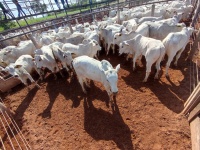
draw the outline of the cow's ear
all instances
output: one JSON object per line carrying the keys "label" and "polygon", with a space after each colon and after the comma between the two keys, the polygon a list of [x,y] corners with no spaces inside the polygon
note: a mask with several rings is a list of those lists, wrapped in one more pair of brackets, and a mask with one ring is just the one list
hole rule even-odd
{"label": "cow's ear", "polygon": [[75,53],[71,53],[72,58],[73,57],[76,57],[76,54]]}
{"label": "cow's ear", "polygon": [[118,64],[115,69],[116,69],[117,73],[118,72],[120,68],[120,64]]}
{"label": "cow's ear", "polygon": [[39,55],[39,61],[42,61],[42,59]]}
{"label": "cow's ear", "polygon": [[12,52],[11,50],[6,50],[4,54],[5,55],[6,55]]}
{"label": "cow's ear", "polygon": [[123,43],[128,46],[130,45],[126,42]]}
{"label": "cow's ear", "polygon": [[67,57],[64,53],[63,56],[63,58],[66,58]]}
{"label": "cow's ear", "polygon": [[58,50],[57,48],[59,54],[62,55],[63,53],[63,52],[58,46]]}
{"label": "cow's ear", "polygon": [[17,65],[13,68],[18,68],[22,67],[22,65]]}

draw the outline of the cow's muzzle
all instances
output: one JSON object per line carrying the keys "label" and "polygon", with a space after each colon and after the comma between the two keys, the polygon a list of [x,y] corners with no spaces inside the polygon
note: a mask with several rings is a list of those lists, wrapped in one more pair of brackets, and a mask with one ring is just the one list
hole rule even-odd
{"label": "cow's muzzle", "polygon": [[116,96],[118,92],[117,90],[117,92],[113,92],[113,96]]}

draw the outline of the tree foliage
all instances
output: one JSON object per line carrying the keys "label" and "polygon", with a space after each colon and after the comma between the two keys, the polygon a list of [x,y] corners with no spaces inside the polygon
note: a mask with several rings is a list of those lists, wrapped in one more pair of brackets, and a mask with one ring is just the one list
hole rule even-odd
{"label": "tree foliage", "polygon": [[31,6],[30,6],[33,11],[36,12],[43,12],[47,11],[47,5],[45,4],[40,3],[40,0],[34,0],[31,4]]}
{"label": "tree foliage", "polygon": [[1,27],[5,30],[11,29],[12,28],[16,26],[14,21],[4,21],[0,23],[0,27]]}

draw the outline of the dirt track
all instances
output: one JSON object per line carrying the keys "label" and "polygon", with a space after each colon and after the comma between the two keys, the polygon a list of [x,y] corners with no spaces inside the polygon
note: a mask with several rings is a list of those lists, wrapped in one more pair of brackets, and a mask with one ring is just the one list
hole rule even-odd
{"label": "dirt track", "polygon": [[[154,80],[154,65],[148,83],[142,83],[145,73],[145,66],[141,68],[139,66],[135,72],[132,71],[132,61],[126,62],[124,57],[110,54],[108,57],[101,55],[100,59],[107,58],[114,67],[120,62],[121,68],[119,72],[119,80],[118,84],[119,92],[116,102],[116,109],[113,113],[111,108],[106,106],[108,99],[107,94],[103,87],[100,83],[92,82],[88,95],[84,95],[77,80],[62,79],[59,75],[59,79],[55,81],[53,75],[49,75],[41,85],[41,89],[31,86],[32,90],[30,92],[22,85],[17,86],[9,95],[3,94],[6,105],[16,112],[15,118],[25,136],[33,149],[38,150],[42,149],[47,150],[51,150],[60,149],[58,150],[74,149],[78,150],[83,149],[100,150],[107,149],[146,150],[187,150],[191,149],[190,132],[188,123],[185,117],[180,114],[183,109],[183,105],[190,94],[190,67],[185,60],[187,53],[187,49],[182,55],[178,63],[178,68],[171,67],[169,71],[170,79],[166,79],[164,75],[165,68],[162,64],[161,80]],[[1,130],[0,134],[4,141],[8,147],[8,140],[5,135],[1,126]]]}

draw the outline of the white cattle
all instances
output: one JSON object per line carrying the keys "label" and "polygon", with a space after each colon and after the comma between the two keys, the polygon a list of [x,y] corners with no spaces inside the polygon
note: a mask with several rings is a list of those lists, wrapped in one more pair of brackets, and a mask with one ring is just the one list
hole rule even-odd
{"label": "white cattle", "polygon": [[80,24],[77,24],[75,27],[75,31],[82,33],[84,33],[84,25]]}
{"label": "white cattle", "polygon": [[90,40],[94,40],[97,41],[100,45],[99,34],[95,31],[90,31],[86,33],[85,32],[84,40],[81,42],[84,44],[88,43],[88,38],[90,42]]}
{"label": "white cattle", "polygon": [[137,29],[138,25],[135,19],[129,19],[131,20],[123,21],[122,24],[125,28],[126,26],[127,31],[131,32],[129,31],[135,31]]}
{"label": "white cattle", "polygon": [[75,57],[82,56],[82,55],[86,55],[93,58],[94,57],[96,57],[97,52],[101,50],[101,48],[97,42],[98,41],[91,40],[89,43],[84,45],[84,44],[75,45],[68,43],[64,44],[62,48],[63,51],[68,51],[75,54]]}
{"label": "white cattle", "polygon": [[173,33],[169,33],[165,39],[164,38],[163,43],[166,49],[166,53],[168,57],[168,60],[166,66],[166,77],[170,76],[168,75],[168,71],[170,64],[172,61],[175,55],[176,55],[176,59],[174,63],[175,66],[177,66],[177,62],[180,57],[181,54],[185,48],[188,42],[190,37],[194,30],[193,28],[189,27],[184,27],[182,30],[182,31],[174,33],[173,31]]}
{"label": "white cattle", "polygon": [[4,51],[2,56],[1,57],[1,61],[0,59],[1,64],[3,63],[5,67],[5,63],[7,65],[11,63],[14,63],[21,55],[25,55],[27,54],[33,56],[34,54],[34,50],[36,49],[33,43],[29,40],[30,41],[23,41],[23,43],[19,44],[20,45],[16,47],[14,46],[8,46],[10,47],[6,48],[6,51]]}
{"label": "white cattle", "polygon": [[[39,73],[34,63],[33,62],[33,57],[30,55],[23,55],[21,56],[17,59],[15,63],[11,63],[4,69],[0,71],[3,71],[7,72],[17,78],[24,84],[28,87],[27,79],[28,79],[32,82],[30,83],[35,83],[35,82],[31,75],[29,74],[32,74],[35,70],[38,74]],[[37,84],[34,84],[39,88],[41,87]]]}
{"label": "white cattle", "polygon": [[163,40],[169,33],[173,32],[177,32],[181,31],[184,26],[185,28],[185,24],[183,23],[179,23],[175,25],[169,25],[165,23],[160,23],[150,22],[146,22],[146,23],[149,27],[149,37],[160,40]]}
{"label": "white cattle", "polygon": [[134,38],[136,35],[140,34],[147,37],[149,36],[149,28],[147,24],[141,24],[136,31],[132,31],[128,33],[116,33],[113,38],[113,44],[115,44],[119,46],[120,43],[127,40]]}
{"label": "white cattle", "polygon": [[177,13],[179,14],[175,15],[171,18],[165,19],[158,21],[154,22],[157,23],[165,23],[171,25],[175,25],[180,22],[181,18],[182,20],[183,13]]}
{"label": "white cattle", "polygon": [[156,62],[156,67],[157,71],[155,77],[155,79],[158,79],[158,77],[160,69],[160,63],[165,54],[165,48],[163,44],[160,40],[156,40],[151,38],[145,37],[141,35],[137,35],[136,37],[130,40],[120,43],[120,47],[119,54],[125,53],[134,55],[133,60],[133,70],[135,70],[135,63],[138,58],[141,59],[142,54],[146,59],[146,75],[143,81],[144,82],[146,82],[151,71],[151,67],[154,62]]}
{"label": "white cattle", "polygon": [[117,14],[117,10],[113,10],[109,11],[109,17],[115,17]]}
{"label": "white cattle", "polygon": [[[120,32],[121,33],[128,32],[122,29],[124,29],[124,26],[118,25],[119,26],[111,25],[110,25],[105,28],[100,29],[100,40],[104,42],[103,43],[107,56],[108,55],[110,48],[113,43],[113,38],[115,34]],[[114,47],[113,49],[113,54],[114,52]]]}
{"label": "white cattle", "polygon": [[55,37],[58,37],[62,39],[63,38],[68,38],[71,34],[69,27],[65,26],[63,29],[59,29],[58,31],[59,32],[55,34]]}
{"label": "white cattle", "polygon": [[56,59],[61,63],[63,68],[65,68],[68,72],[70,75],[69,68],[66,66],[70,66],[70,68],[72,68],[71,64],[72,60],[72,57],[71,52],[67,51],[68,52],[64,52],[62,49],[62,47],[60,47],[57,45],[50,45],[48,46],[52,48],[51,49],[54,55],[55,59]]}
{"label": "white cattle", "polygon": [[38,71],[39,69],[40,79],[43,80],[43,76],[42,78],[43,73],[42,69],[45,68],[49,69],[54,75],[55,79],[57,79],[56,72],[60,72],[60,73],[63,78],[63,74],[60,71],[60,69],[57,64],[56,62],[56,58],[54,57],[59,57],[59,53],[56,48],[55,49],[55,51],[54,54],[52,49],[55,47],[53,46],[60,48],[61,48],[63,44],[59,42],[55,42],[50,45],[46,46],[44,46],[40,49],[35,52],[35,58],[34,63],[36,64]]}
{"label": "white cattle", "polygon": [[76,45],[82,43],[82,42],[84,39],[84,33],[76,33],[78,32],[74,33],[67,38],[62,38],[60,39],[58,38],[55,40],[63,43],[70,43]]}
{"label": "white cattle", "polygon": [[113,95],[116,95],[118,92],[117,84],[118,80],[118,74],[117,74],[120,68],[120,64],[119,63],[115,69],[114,69],[111,64],[107,61],[105,60],[99,61],[94,59],[87,56],[81,56],[76,58],[75,58],[72,63],[78,79],[84,93],[86,93],[86,91],[83,84],[84,84],[85,81],[86,86],[90,87],[89,86],[88,82],[87,84],[87,79],[88,79],[100,82],[103,84],[109,96],[110,100],[110,102],[113,102]]}

